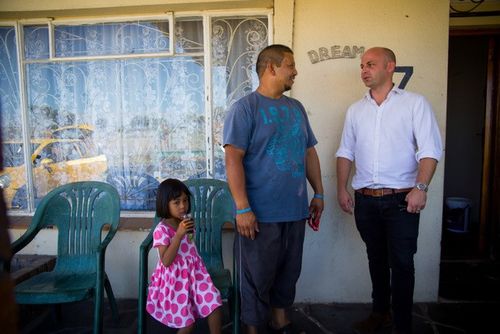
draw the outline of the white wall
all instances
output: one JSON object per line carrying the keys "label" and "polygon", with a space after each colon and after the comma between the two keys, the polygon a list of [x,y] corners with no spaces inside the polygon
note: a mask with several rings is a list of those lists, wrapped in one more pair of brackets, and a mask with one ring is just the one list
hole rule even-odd
{"label": "white wall", "polygon": [[[297,289],[297,302],[370,302],[370,283],[364,245],[355,228],[353,218],[341,212],[336,202],[335,165],[335,155],[339,142],[346,109],[351,103],[360,98],[366,89],[359,78],[359,57],[352,59],[332,59],[312,64],[308,56],[308,51],[336,45],[345,46],[387,46],[394,50],[398,58],[398,65],[414,66],[414,74],[406,88],[426,96],[434,107],[444,137],[446,106],[447,53],[448,33],[448,2],[431,0],[379,0],[375,1],[355,0],[275,0],[275,12],[274,41],[293,45],[299,74],[291,95],[302,101],[306,108],[319,143],[317,147],[322,165],[326,209],[319,232],[307,231],[302,272]],[[416,263],[416,278],[415,301],[436,301],[438,295],[443,181],[443,163],[440,163],[429,192],[428,205],[421,215],[420,233]],[[120,231],[108,247],[106,267],[117,298],[130,298],[137,296],[138,256],[139,246],[147,233],[137,231]],[[45,231],[32,247],[23,252],[28,253],[53,254],[55,250],[55,231]],[[231,246],[227,234],[225,240],[225,262],[231,264]],[[20,235],[21,230],[11,230],[14,239]],[[40,10],[47,1],[36,1]],[[119,1],[106,1],[118,5]],[[255,5],[258,1],[246,2]]]}

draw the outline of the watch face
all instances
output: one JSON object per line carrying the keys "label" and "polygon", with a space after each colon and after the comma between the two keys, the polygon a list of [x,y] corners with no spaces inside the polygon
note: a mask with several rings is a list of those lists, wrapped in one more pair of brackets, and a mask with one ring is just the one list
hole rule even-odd
{"label": "watch face", "polygon": [[422,183],[418,183],[416,186],[416,187],[418,190],[427,191],[427,185],[426,185]]}

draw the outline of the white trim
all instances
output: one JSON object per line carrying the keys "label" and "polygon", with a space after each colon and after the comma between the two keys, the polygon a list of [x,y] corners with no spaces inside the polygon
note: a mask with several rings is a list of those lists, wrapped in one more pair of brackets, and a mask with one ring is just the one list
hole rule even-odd
{"label": "white trim", "polygon": [[155,214],[155,213],[154,209],[153,211],[121,211],[120,218],[154,218]]}
{"label": "white trim", "polygon": [[209,15],[210,17],[229,16],[233,16],[238,17],[238,15],[245,16],[260,16],[271,15],[273,14],[273,10],[268,8],[264,9],[252,8],[254,9],[242,9],[220,10],[211,10],[201,11],[205,14]]}
{"label": "white trim", "polygon": [[52,21],[49,21],[48,24],[48,33],[49,53],[49,60],[51,60],[55,58],[55,41],[54,30],[54,26]]}
{"label": "white trim", "polygon": [[101,60],[117,60],[139,58],[155,58],[162,57],[185,56],[193,56],[200,55],[200,53],[187,53],[174,55],[169,52],[163,53],[151,53],[137,54],[115,55],[91,56],[62,57],[57,57],[41,59],[35,59],[25,60],[26,64],[40,63],[61,62],[86,61]]}
{"label": "white trim", "polygon": [[164,19],[173,20],[173,12],[165,12],[167,13],[157,14],[134,15],[114,16],[91,17],[85,18],[86,17],[78,18],[69,18],[53,19],[54,25],[65,25],[69,24],[76,25],[95,24],[102,23],[110,23],[131,22],[153,20]]}
{"label": "white trim", "polygon": [[175,42],[176,38],[175,33],[175,19],[173,13],[170,13],[171,18],[169,20],[169,48],[170,52],[169,53],[173,55],[175,54]]}
{"label": "white trim", "polygon": [[203,15],[203,32],[204,56],[204,67],[205,71],[204,75],[205,91],[205,114],[206,120],[205,124],[206,138],[206,155],[207,177],[214,177],[214,168],[213,135],[212,115],[213,111],[212,100],[212,79],[211,62],[212,58],[211,53],[212,53],[211,42],[211,17],[208,15]]}
{"label": "white trim", "polygon": [[54,25],[73,24],[109,23],[114,22],[127,22],[141,20],[152,20],[162,18],[173,18],[174,16],[179,17],[201,17],[207,15],[211,17],[226,16],[247,16],[251,15],[260,16],[273,15],[273,8],[250,8],[246,9],[222,9],[210,10],[188,11],[171,11],[154,14],[147,13],[143,14],[107,16],[101,16],[91,15],[69,18],[44,17],[3,21],[0,20],[0,25],[7,24],[11,22],[17,23],[18,22],[24,25],[42,24],[52,20]]}
{"label": "white trim", "polygon": [[274,16],[272,10],[269,14],[268,12],[268,37],[269,45],[273,44],[274,42]]}
{"label": "white trim", "polygon": [[27,191],[26,193],[27,197],[27,211],[33,212],[35,208],[34,183],[33,166],[31,158],[32,157],[31,146],[31,142],[29,134],[30,130],[28,119],[28,113],[27,88],[25,76],[24,51],[24,37],[22,25],[18,23],[15,28],[16,34],[17,54],[18,64],[19,90],[21,120],[22,126],[21,128],[22,132],[23,150],[26,180],[25,184]]}
{"label": "white trim", "polygon": [[50,21],[54,19],[51,17],[45,17],[43,18],[25,19],[21,19],[17,21],[20,25],[24,26],[25,25],[31,25],[48,24],[49,20]]}

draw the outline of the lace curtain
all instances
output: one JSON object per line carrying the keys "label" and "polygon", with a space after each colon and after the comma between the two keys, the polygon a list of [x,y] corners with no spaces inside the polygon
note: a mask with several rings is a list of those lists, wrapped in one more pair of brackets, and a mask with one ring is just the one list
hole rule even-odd
{"label": "lace curtain", "polygon": [[[210,64],[204,64],[203,19],[199,17],[177,18],[174,28],[175,40],[174,50],[170,50],[170,33],[168,20],[143,21],[80,25],[56,25],[54,29],[55,55],[60,60],[49,61],[48,25],[24,26],[24,51],[27,62],[25,66],[28,130],[31,141],[35,203],[51,189],[60,184],[80,180],[103,180],[113,184],[119,191],[122,198],[122,210],[150,210],[154,208],[155,189],[160,181],[169,177],[184,179],[211,176],[225,178],[222,151],[216,146],[221,140],[223,120],[227,108],[238,98],[256,88],[257,81],[253,70],[256,54],[268,42],[267,17],[242,17],[212,18],[211,45],[213,51]],[[14,27],[1,28],[0,79],[3,141],[5,150],[4,157],[10,155],[18,170],[25,170],[22,147],[21,116]],[[11,179],[15,179],[15,187],[7,200],[10,207],[26,208],[28,192],[22,174],[9,169]],[[206,66],[211,66],[212,76],[213,105],[206,107],[205,72]],[[107,59],[64,59],[70,57],[110,56],[118,57]],[[210,152],[207,142],[214,144],[215,159],[212,167]],[[47,152],[57,150],[62,159],[51,159],[57,155]],[[175,55],[162,56],[157,53],[175,51]],[[212,119],[211,124],[207,124],[207,109]],[[122,55],[134,55],[133,58],[118,58]]]}

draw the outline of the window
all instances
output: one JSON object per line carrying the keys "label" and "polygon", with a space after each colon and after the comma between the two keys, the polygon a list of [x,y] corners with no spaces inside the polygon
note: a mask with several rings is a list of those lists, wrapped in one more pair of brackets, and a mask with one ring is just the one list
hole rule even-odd
{"label": "window", "polygon": [[[0,63],[1,121],[6,167],[0,176],[0,184],[10,184],[4,191],[9,208],[31,211],[45,194],[58,185],[79,180],[102,180],[115,185],[122,198],[122,209],[133,211],[153,210],[156,186],[164,179],[171,177],[182,179],[205,177],[225,178],[221,141],[223,120],[228,107],[236,100],[256,88],[255,62],[258,52],[269,43],[269,11],[258,15],[216,16],[210,14],[184,16],[180,13],[150,17],[96,22],[52,21],[0,27]],[[16,45],[16,34],[22,37],[22,45]]]}

